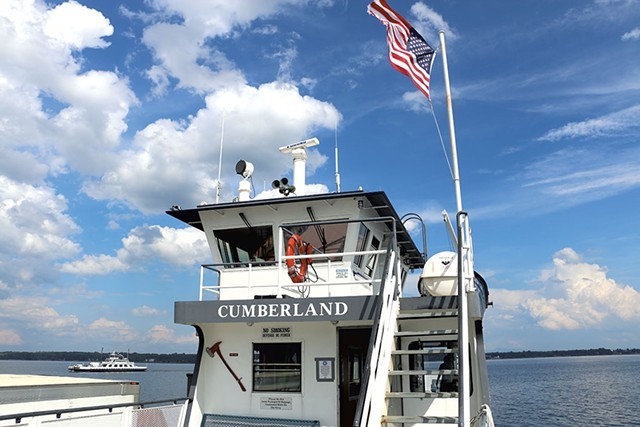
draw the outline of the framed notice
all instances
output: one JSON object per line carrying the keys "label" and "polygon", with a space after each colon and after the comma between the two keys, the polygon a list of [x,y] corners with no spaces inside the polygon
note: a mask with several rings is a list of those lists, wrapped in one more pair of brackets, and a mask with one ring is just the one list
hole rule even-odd
{"label": "framed notice", "polygon": [[335,381],[335,358],[315,358],[316,368],[316,382],[331,382]]}

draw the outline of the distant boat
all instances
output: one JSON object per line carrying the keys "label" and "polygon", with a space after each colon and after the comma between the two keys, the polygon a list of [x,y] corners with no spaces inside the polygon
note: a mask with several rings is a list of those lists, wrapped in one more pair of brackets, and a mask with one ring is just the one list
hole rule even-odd
{"label": "distant boat", "polygon": [[112,352],[103,362],[91,362],[87,364],[77,364],[69,366],[68,369],[75,372],[120,372],[143,371],[147,370],[147,366],[136,365],[120,353]]}

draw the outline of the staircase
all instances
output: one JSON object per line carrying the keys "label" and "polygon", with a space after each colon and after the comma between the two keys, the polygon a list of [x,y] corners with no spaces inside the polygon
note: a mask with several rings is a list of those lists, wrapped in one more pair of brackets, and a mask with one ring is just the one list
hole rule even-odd
{"label": "staircase", "polygon": [[[458,338],[457,319],[457,298],[432,298],[432,302],[427,309],[400,310],[396,319],[397,329],[395,333],[396,349],[391,352],[391,368],[388,374],[389,389],[386,393],[387,415],[382,416],[381,425],[392,426],[421,426],[425,425],[458,426],[458,397],[457,386],[451,387],[451,380],[458,378],[458,370],[452,367],[445,369],[440,366],[447,354],[451,360],[456,359]],[[447,386],[442,384],[445,378],[449,381]]]}

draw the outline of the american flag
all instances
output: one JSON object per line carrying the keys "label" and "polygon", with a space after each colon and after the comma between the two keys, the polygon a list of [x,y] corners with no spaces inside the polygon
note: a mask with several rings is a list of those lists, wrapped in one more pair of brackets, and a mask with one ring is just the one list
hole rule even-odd
{"label": "american flag", "polygon": [[385,0],[374,0],[368,7],[368,12],[379,19],[387,28],[387,36],[389,48],[389,57],[391,64],[395,69],[411,78],[414,83],[425,96],[430,100],[430,75],[432,63],[435,56],[435,51],[423,38],[404,18],[391,8]]}

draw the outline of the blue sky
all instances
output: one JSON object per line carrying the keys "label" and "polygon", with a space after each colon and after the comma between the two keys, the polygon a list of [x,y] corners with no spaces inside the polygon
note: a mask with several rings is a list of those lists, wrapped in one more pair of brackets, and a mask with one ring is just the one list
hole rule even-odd
{"label": "blue sky", "polygon": [[[428,222],[429,253],[450,249],[439,212],[456,212],[453,187],[428,104],[409,80],[388,65],[385,27],[366,12],[366,2],[281,0],[244,2],[159,0],[125,2],[4,0],[0,7],[0,125],[0,350],[110,350],[195,352],[196,342],[191,328],[173,324],[173,301],[197,299],[199,265],[211,261],[203,236],[163,214],[173,204],[189,207],[215,199],[221,124],[225,116],[225,147],[221,174],[222,200],[232,200],[237,184],[233,167],[241,157],[255,164],[254,182],[258,193],[274,179],[290,174],[290,159],[276,150],[280,146],[316,135],[322,144],[310,152],[308,181],[334,189],[334,130],[337,123],[342,189],[385,190],[400,213],[417,212]],[[438,29],[446,30],[464,206],[471,216],[477,269],[489,282],[493,304],[485,319],[487,350],[640,347],[640,262],[640,0],[480,2],[445,1],[409,2],[396,0],[390,3],[436,48]],[[432,106],[447,140],[442,63],[438,55],[432,71]]]}

